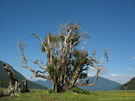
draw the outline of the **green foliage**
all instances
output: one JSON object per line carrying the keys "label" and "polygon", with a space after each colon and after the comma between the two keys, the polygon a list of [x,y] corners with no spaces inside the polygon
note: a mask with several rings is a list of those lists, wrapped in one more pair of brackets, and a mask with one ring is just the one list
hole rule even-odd
{"label": "green foliage", "polygon": [[[45,52],[45,49],[42,44],[41,49],[42,50],[40,51]],[[47,43],[44,42],[44,45],[47,46]]]}
{"label": "green foliage", "polygon": [[60,36],[59,38],[62,42],[66,39],[65,38],[64,36]]}
{"label": "green foliage", "polygon": [[58,58],[54,58],[53,61],[53,62],[57,67],[58,60],[59,62]]}
{"label": "green foliage", "polygon": [[55,71],[56,71],[54,67],[54,64],[49,65],[47,66],[48,72],[51,76],[55,75]]}
{"label": "green foliage", "polygon": [[50,89],[49,88],[48,93],[52,94],[50,93],[55,93],[55,90],[54,89]]}
{"label": "green foliage", "polygon": [[72,91],[79,94],[89,94],[90,92],[86,90],[80,89],[82,88],[74,87],[73,86]]}
{"label": "green foliage", "polygon": [[135,77],[133,78],[128,82],[120,87],[121,90],[135,90]]}
{"label": "green foliage", "polygon": [[50,42],[55,42],[57,40],[57,36],[55,35],[51,35],[51,33],[48,33],[48,35]]}
{"label": "green foliage", "polygon": [[76,60],[77,65],[81,65],[82,66],[86,64],[87,64],[88,60],[88,52],[85,51],[75,50],[73,55],[75,58],[75,62]]}
{"label": "green foliage", "polygon": [[[48,33],[48,37],[46,37],[44,43],[43,44],[47,47],[48,47],[48,43],[47,42],[49,36],[49,38],[50,43],[52,43],[52,44],[57,41],[57,38],[59,38],[55,35],[51,35],[51,33]],[[41,51],[44,52],[45,52],[45,49],[42,44]]]}
{"label": "green foliage", "polygon": [[73,36],[72,43],[70,44],[75,44],[73,43],[77,42],[76,45],[78,45],[80,43],[76,41],[80,40],[78,39],[80,38],[78,34],[74,34]]}
{"label": "green foliage", "polygon": [[48,93],[48,90],[31,90],[31,92],[27,93],[23,93],[17,94],[20,96],[15,95],[13,96],[0,98],[0,101],[134,101],[135,97],[135,91],[91,91],[90,94],[79,94],[72,92],[56,93]]}
{"label": "green foliage", "polygon": [[59,71],[55,68],[55,64],[52,64],[47,66],[48,72],[50,75],[51,76],[59,77],[60,75],[60,71]]}
{"label": "green foliage", "polygon": [[82,79],[86,78],[88,74],[86,73],[81,73],[80,79]]}

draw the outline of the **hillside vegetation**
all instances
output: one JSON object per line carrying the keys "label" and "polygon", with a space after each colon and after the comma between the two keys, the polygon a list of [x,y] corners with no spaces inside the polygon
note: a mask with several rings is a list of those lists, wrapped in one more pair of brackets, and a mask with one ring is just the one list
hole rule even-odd
{"label": "hillside vegetation", "polygon": [[59,93],[51,93],[53,94],[48,93],[48,90],[33,90],[29,93],[21,93],[21,94],[9,97],[0,98],[0,101],[135,101],[135,91],[91,91],[90,94],[79,94],[71,92]]}
{"label": "hillside vegetation", "polygon": [[133,78],[128,82],[123,85],[122,85],[120,89],[123,90],[135,90],[135,77]]}

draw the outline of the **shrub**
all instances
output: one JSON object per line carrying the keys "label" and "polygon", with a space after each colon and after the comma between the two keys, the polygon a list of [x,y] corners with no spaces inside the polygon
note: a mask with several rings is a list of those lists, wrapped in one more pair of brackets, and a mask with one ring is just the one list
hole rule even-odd
{"label": "shrub", "polygon": [[48,93],[55,93],[54,89],[50,89],[49,88]]}
{"label": "shrub", "polygon": [[90,94],[89,91],[85,90],[82,89],[77,87],[73,87],[72,89],[72,93],[73,92],[80,94]]}

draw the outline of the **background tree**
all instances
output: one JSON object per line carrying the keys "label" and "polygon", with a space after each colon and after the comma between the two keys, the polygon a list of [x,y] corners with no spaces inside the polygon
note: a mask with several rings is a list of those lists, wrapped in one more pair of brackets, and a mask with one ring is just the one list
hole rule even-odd
{"label": "background tree", "polygon": [[[31,62],[39,66],[39,70],[36,71],[28,65],[28,62],[24,54],[24,50],[25,46],[22,42],[19,42],[19,46],[21,51],[22,59],[22,63],[23,63],[22,67],[29,69],[32,73],[33,72],[35,77],[39,77],[53,81],[52,82],[52,87],[55,91],[56,92],[60,92],[69,90],[73,87],[78,86],[91,86],[95,84],[98,79],[98,75],[102,69],[104,58],[108,58],[107,51],[105,51],[104,55],[101,60],[101,62],[99,62],[94,58],[95,54],[95,52],[90,56],[87,51],[77,49],[77,46],[88,39],[88,35],[86,33],[82,33],[78,30],[80,30],[80,25],[76,24],[67,24],[69,25],[65,25],[61,26],[59,31],[58,34],[54,35],[48,34],[44,41],[37,35],[33,33],[31,34],[40,40],[41,49],[43,53],[45,53],[48,60],[46,65],[40,64],[38,60],[37,59]],[[86,81],[86,83],[82,83],[78,82],[79,78],[82,78],[87,77],[87,72],[92,69],[91,68],[95,69],[97,71],[95,80],[93,83],[89,83],[89,80]]]}

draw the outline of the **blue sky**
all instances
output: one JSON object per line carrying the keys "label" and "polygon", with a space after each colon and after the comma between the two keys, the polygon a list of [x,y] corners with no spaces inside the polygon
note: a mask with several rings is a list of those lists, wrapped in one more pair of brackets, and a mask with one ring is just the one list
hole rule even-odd
{"label": "blue sky", "polygon": [[[30,59],[35,57],[39,59],[43,58],[46,63],[45,55],[41,53],[40,48],[39,41],[30,35],[30,32],[33,32],[44,38],[49,31],[53,34],[57,33],[58,28],[62,24],[66,24],[80,22],[81,30],[83,32],[87,32],[91,37],[86,46],[87,49],[91,52],[95,50],[97,51],[97,57],[101,57],[103,54],[103,50],[108,48],[111,49],[110,54],[110,62],[106,63],[105,61],[105,67],[107,72],[102,75],[103,77],[108,78],[121,83],[125,83],[131,78],[135,76],[135,45],[134,47],[135,39],[135,0],[0,0],[0,60],[1,60],[10,64],[18,71],[28,78],[33,74],[25,70],[20,68],[19,63],[20,55],[17,43],[20,40],[24,42],[27,46],[25,52],[26,56]],[[33,67],[35,65],[29,64]],[[93,75],[92,73],[88,75]]]}

